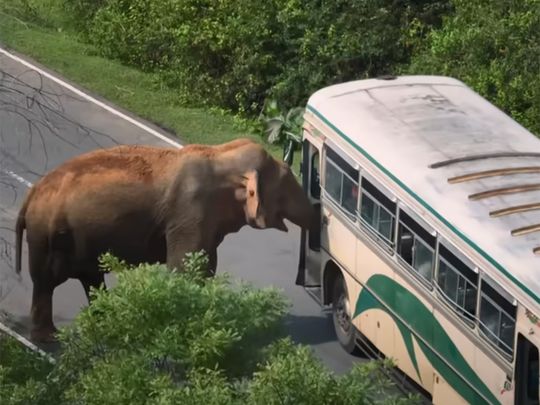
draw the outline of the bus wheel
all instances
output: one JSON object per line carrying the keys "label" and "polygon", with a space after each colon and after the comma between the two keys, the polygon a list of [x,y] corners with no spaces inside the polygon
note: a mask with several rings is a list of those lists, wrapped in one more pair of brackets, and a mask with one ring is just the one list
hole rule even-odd
{"label": "bus wheel", "polygon": [[355,342],[356,330],[350,317],[349,302],[345,284],[343,277],[339,275],[336,279],[333,286],[332,305],[333,322],[336,335],[340,344],[345,350],[348,353],[352,354],[359,352]]}

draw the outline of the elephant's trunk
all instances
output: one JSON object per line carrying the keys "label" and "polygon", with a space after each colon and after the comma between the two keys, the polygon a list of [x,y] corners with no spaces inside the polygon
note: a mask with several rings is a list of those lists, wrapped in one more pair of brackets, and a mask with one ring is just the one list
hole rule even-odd
{"label": "elephant's trunk", "polygon": [[294,182],[290,187],[286,187],[286,191],[288,194],[286,197],[287,205],[284,213],[284,217],[298,226],[304,229],[312,229],[316,226],[317,218],[315,210],[313,206],[305,194],[302,188],[298,184],[292,173],[289,182]]}

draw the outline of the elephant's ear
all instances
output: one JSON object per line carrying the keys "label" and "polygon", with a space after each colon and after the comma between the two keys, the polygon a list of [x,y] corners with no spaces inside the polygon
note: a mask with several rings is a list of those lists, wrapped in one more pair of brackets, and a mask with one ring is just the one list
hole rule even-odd
{"label": "elephant's ear", "polygon": [[246,188],[246,208],[248,216],[252,221],[256,221],[258,217],[259,211],[260,202],[259,195],[259,176],[258,171],[254,170],[248,172],[244,175]]}

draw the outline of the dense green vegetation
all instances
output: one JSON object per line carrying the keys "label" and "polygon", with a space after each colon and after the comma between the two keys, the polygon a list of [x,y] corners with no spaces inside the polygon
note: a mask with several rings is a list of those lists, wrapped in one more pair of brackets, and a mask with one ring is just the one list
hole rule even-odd
{"label": "dense green vegetation", "polygon": [[81,312],[70,327],[61,331],[60,338],[62,350],[56,364],[52,365],[23,349],[11,340],[0,338],[0,396],[2,404],[174,404],[332,404],[411,404],[416,398],[396,397],[391,390],[393,385],[384,373],[387,364],[376,362],[360,362],[347,374],[338,377],[325,368],[308,347],[297,345],[283,335],[283,321],[288,305],[279,291],[272,289],[257,289],[245,284],[232,284],[225,273],[209,279],[202,276],[208,259],[200,253],[187,256],[185,273],[173,273],[161,265],[142,265],[129,269],[115,258],[105,254],[102,264],[117,274],[118,284],[110,290],[94,290],[94,302]]}
{"label": "dense green vegetation", "polygon": [[410,50],[402,41],[402,33],[408,31],[413,17],[428,27],[439,22],[439,17],[445,9],[438,1],[418,1],[412,2],[381,0],[367,1],[363,0],[326,2],[299,0],[272,0],[261,2],[257,0],[226,1],[196,0],[179,1],[173,0],[141,1],[110,0],[98,2],[89,8],[86,0],[64,0],[75,12],[77,22],[81,24],[85,39],[96,45],[102,54],[148,71],[159,71],[165,83],[179,90],[181,101],[204,103],[246,113],[258,113],[267,97],[278,98],[287,108],[304,103],[308,94],[324,85],[357,77],[366,77],[389,71],[398,63],[406,61]]}
{"label": "dense green vegetation", "polygon": [[[461,79],[536,133],[540,133],[540,44],[540,0],[503,0],[494,3],[482,0],[363,0],[322,2],[310,0],[271,0],[267,1],[157,0],[5,0],[0,7],[4,14],[51,29],[67,31],[84,43],[89,52],[146,72],[157,90],[166,95],[164,108],[209,107],[231,112],[243,120],[256,118],[270,102],[278,101],[284,116],[289,108],[304,105],[309,95],[318,88],[338,82],[390,73],[445,74]],[[172,121],[156,108],[146,112],[143,106],[142,112],[157,120]],[[263,123],[242,128],[262,133]],[[10,38],[12,34],[0,31],[0,35]]]}
{"label": "dense green vegetation", "polygon": [[456,12],[446,18],[442,29],[430,31],[426,41],[417,41],[417,48],[410,65],[403,70],[407,72],[423,74],[442,74],[457,77],[483,95],[500,108],[513,116],[520,123],[540,136],[540,0],[500,0],[496,1],[464,0],[452,0]]}

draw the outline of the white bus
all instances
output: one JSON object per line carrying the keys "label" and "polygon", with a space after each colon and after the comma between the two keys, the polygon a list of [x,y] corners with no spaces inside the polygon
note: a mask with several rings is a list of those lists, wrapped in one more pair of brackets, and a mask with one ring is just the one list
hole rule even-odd
{"label": "white bus", "polygon": [[302,232],[299,270],[296,283],[305,287],[323,306],[331,305],[337,338],[345,350],[352,352],[363,338],[386,357],[393,358],[398,368],[426,391],[435,404],[539,404],[540,290],[540,140],[457,79],[435,76],[407,76],[353,81],[323,88],[310,96],[304,117],[301,173],[304,189],[320,213],[320,232]]}

